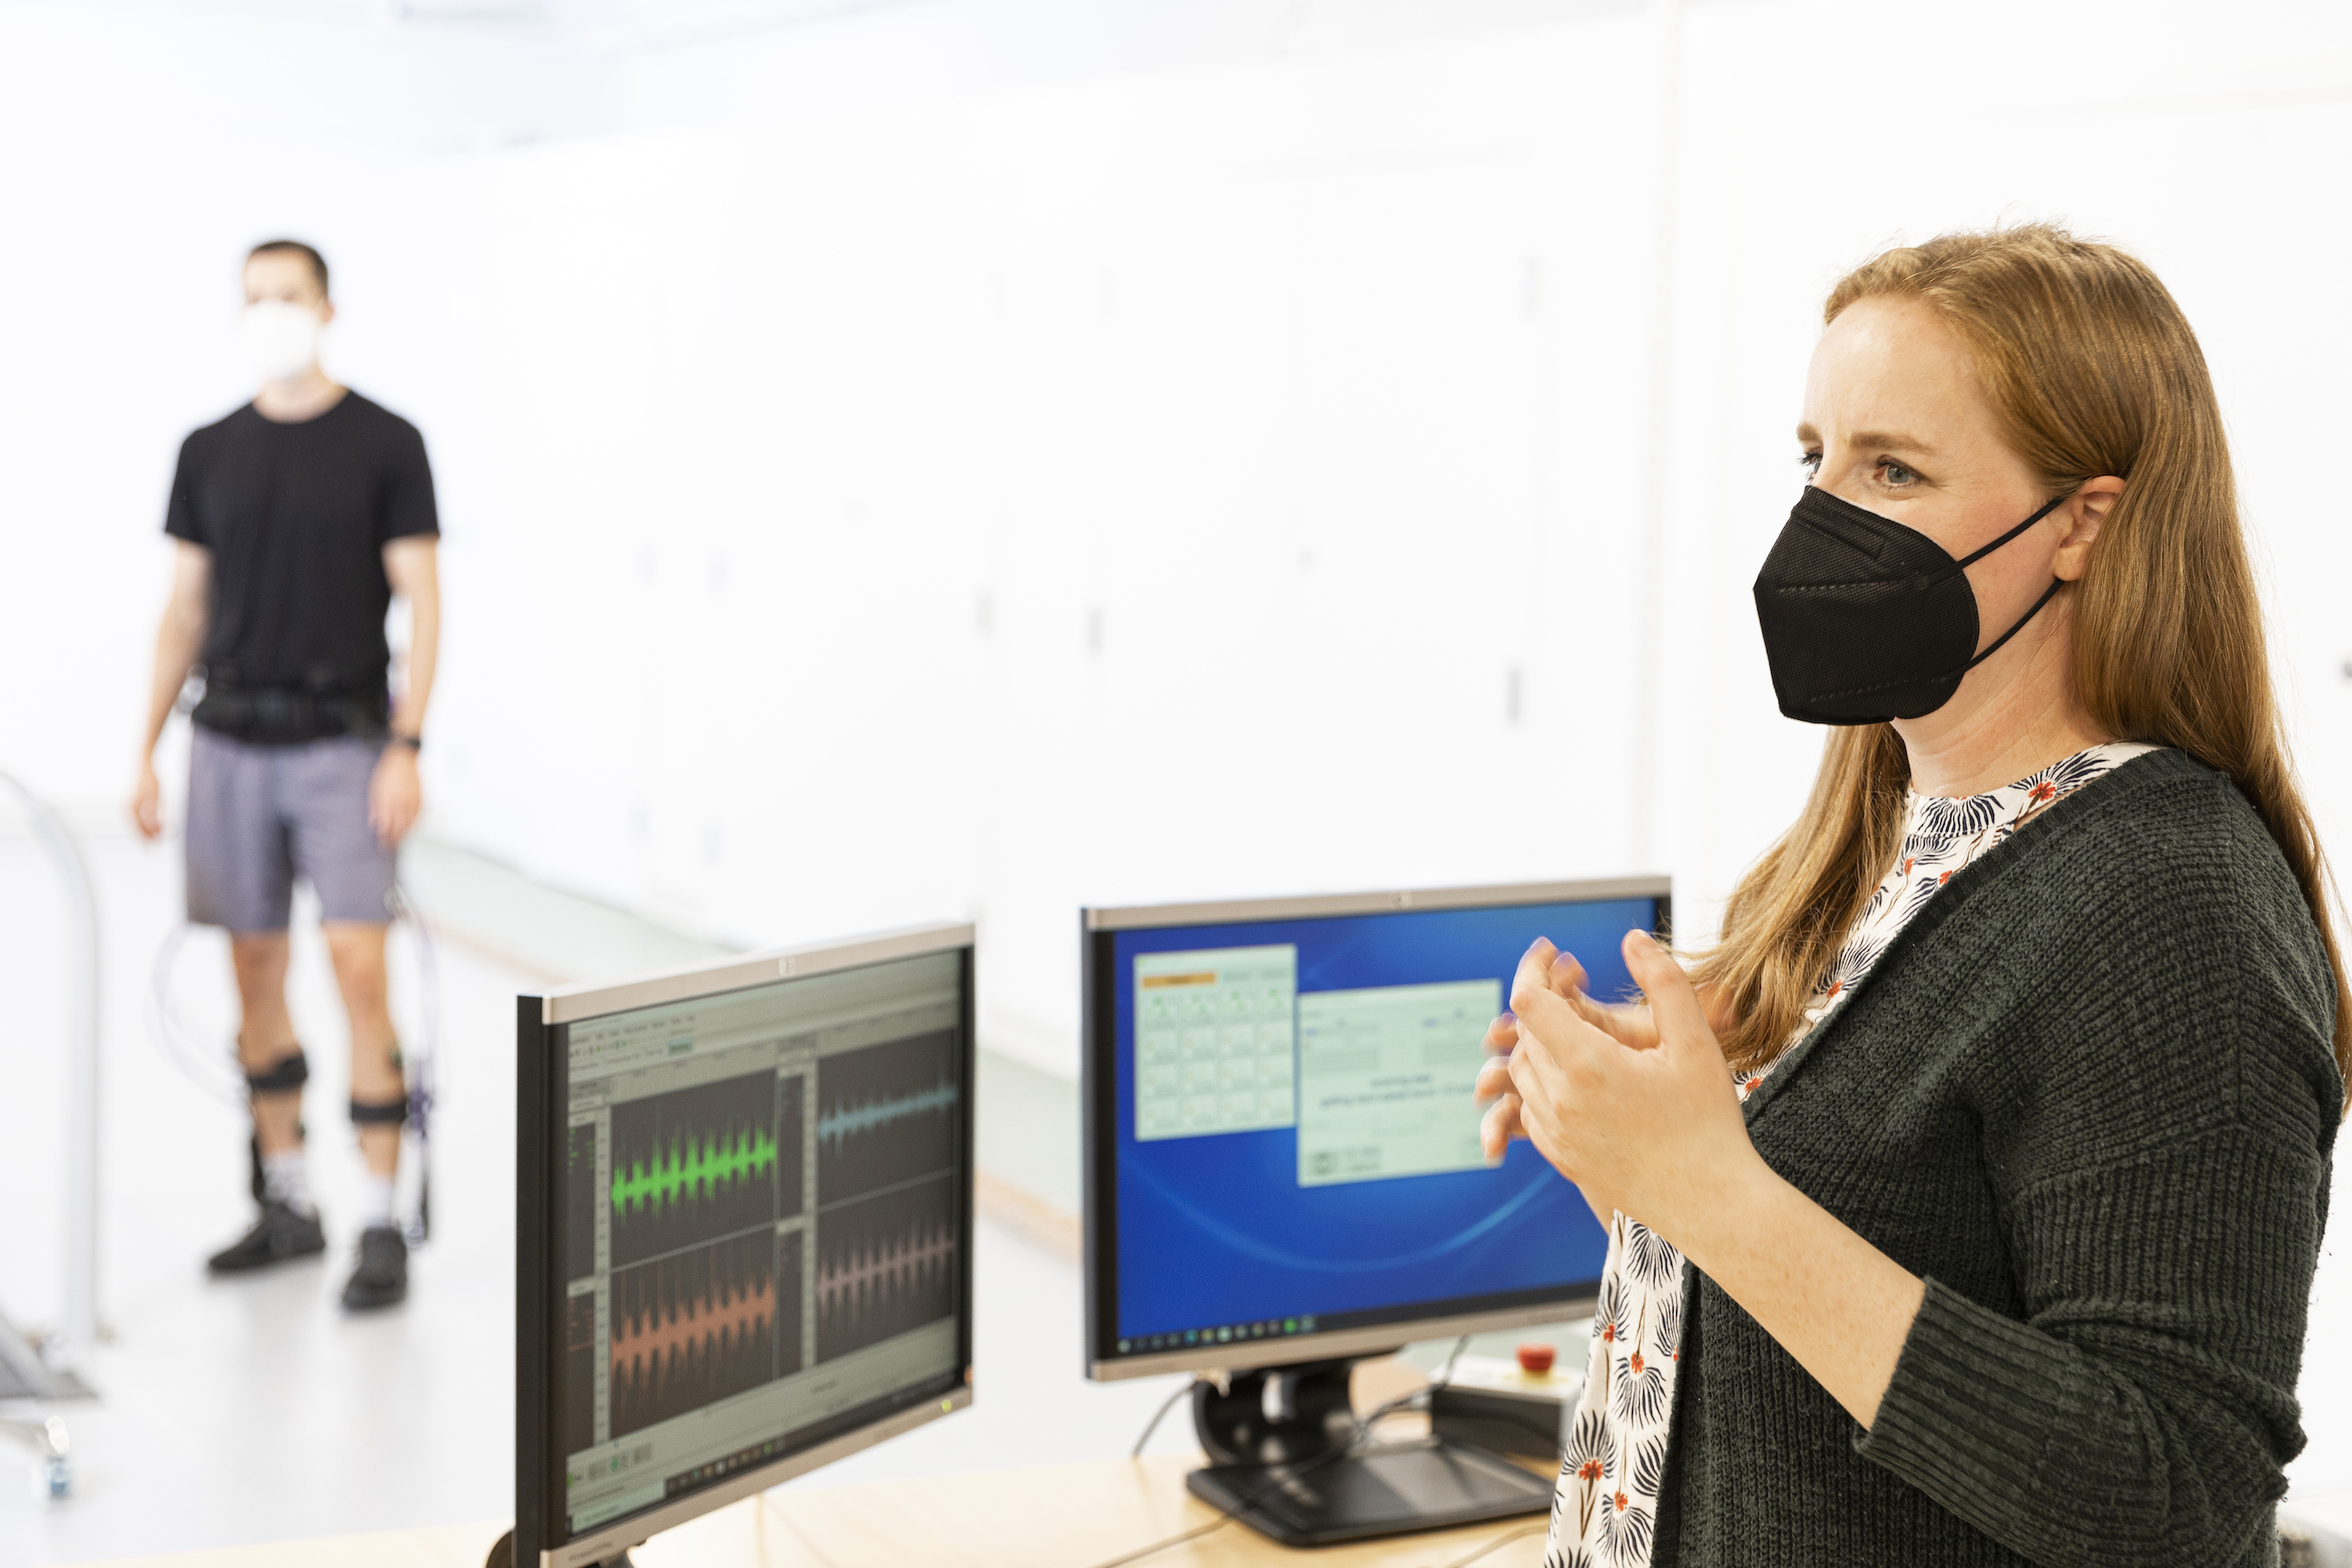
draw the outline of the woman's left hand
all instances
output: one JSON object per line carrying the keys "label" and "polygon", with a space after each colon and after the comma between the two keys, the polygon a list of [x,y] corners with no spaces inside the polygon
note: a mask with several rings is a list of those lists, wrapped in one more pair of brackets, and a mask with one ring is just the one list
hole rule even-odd
{"label": "woman's left hand", "polygon": [[1582,974],[1540,938],[1522,957],[1510,1000],[1517,1029],[1507,1068],[1518,1124],[1544,1156],[1580,1189],[1597,1215],[1623,1211],[1672,1241],[1683,1231],[1685,1219],[1762,1166],[1746,1131],[1732,1078],[1699,999],[1680,966],[1645,933],[1633,930],[1622,943],[1627,969],[1647,998],[1656,1043],[1644,1050],[1588,1019],[1594,1007],[1567,977]]}

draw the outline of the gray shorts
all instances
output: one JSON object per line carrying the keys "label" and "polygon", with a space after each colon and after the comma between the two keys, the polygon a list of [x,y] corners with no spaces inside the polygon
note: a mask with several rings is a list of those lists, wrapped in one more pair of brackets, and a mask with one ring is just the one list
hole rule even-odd
{"label": "gray shorts", "polygon": [[226,926],[233,934],[278,930],[288,926],[294,878],[299,874],[316,889],[325,921],[382,923],[389,920],[397,855],[382,845],[368,821],[368,787],[383,748],[380,741],[344,737],[284,746],[253,745],[198,727],[194,729],[186,832],[186,895],[190,923]]}

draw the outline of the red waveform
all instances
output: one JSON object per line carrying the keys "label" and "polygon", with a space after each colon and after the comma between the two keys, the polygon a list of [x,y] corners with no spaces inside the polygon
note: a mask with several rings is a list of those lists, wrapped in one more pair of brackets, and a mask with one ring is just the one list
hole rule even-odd
{"label": "red waveform", "polygon": [[880,1283],[901,1289],[911,1287],[931,1265],[944,1266],[955,1257],[958,1242],[951,1229],[936,1224],[913,1234],[853,1246],[836,1258],[821,1262],[816,1285],[821,1311],[831,1312],[857,1299],[861,1288]]}
{"label": "red waveform", "polygon": [[633,1358],[646,1356],[647,1366],[659,1369],[670,1351],[711,1348],[732,1329],[736,1344],[755,1332],[763,1332],[772,1316],[772,1280],[765,1275],[757,1277],[750,1287],[719,1288],[715,1305],[703,1298],[688,1297],[682,1307],[651,1308],[614,1323],[611,1340],[611,1363],[616,1374]]}

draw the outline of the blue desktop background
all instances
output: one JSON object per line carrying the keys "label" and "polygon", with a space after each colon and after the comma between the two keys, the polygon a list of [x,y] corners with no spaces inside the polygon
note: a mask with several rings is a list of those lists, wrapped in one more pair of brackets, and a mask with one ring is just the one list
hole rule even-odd
{"label": "blue desktop background", "polygon": [[1146,953],[1295,944],[1299,993],[1498,977],[1506,998],[1521,953],[1544,936],[1584,964],[1594,997],[1614,1001],[1631,988],[1618,946],[1628,928],[1654,929],[1656,902],[1635,900],[1419,912],[1118,932],[1114,940],[1118,1335],[1130,1337],[1289,1317],[1360,1312],[1598,1281],[1605,1257],[1606,1235],[1574,1188],[1522,1140],[1497,1167],[1301,1188],[1297,1184],[1294,1128],[1136,1141],[1133,960]]}

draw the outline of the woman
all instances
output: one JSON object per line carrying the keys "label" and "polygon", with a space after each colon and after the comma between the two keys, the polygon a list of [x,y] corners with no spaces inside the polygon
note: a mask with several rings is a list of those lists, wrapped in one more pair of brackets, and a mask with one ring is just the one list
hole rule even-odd
{"label": "woman", "polygon": [[1583,995],[1581,968],[1541,941],[1527,955],[1481,1081],[1489,1153],[1524,1134],[1580,1189],[1612,1233],[1587,1385],[1554,1510],[1549,1563],[2254,1564],[2277,1561],[2273,1508],[2301,1438],[2294,1391],[2351,1047],[2316,837],[2284,754],[2217,402],[2197,341],[2162,284],[2128,255],[2036,226],[1943,237],[1867,263],[1831,293],[1798,432],[1809,485],[1756,585],[1759,617],[1783,712],[1834,726],[1804,815],[1738,883],[1718,944],[1688,974],[1642,933],[1623,944],[1646,1008],[1603,1007]]}

